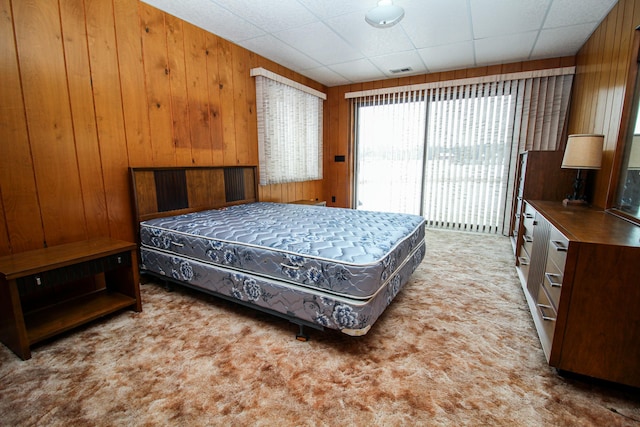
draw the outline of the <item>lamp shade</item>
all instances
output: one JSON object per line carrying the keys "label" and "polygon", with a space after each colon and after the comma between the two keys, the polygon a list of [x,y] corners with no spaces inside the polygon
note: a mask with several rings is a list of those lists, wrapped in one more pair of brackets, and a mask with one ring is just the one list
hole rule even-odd
{"label": "lamp shade", "polygon": [[561,168],[578,169],[600,169],[601,165],[604,140],[604,135],[596,134],[576,134],[569,135]]}

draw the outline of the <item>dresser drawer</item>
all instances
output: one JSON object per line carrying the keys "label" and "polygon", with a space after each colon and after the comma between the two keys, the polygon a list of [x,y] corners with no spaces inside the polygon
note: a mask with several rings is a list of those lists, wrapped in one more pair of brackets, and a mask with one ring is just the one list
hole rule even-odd
{"label": "dresser drawer", "polygon": [[546,354],[551,347],[553,339],[556,323],[557,314],[549,299],[544,286],[540,286],[536,303],[536,311],[535,315],[540,319],[541,330],[538,331],[541,342]]}
{"label": "dresser drawer", "polygon": [[530,258],[528,254],[523,246],[521,246],[520,255],[517,260],[517,266],[521,271],[524,279],[527,280],[529,271],[530,263]]}
{"label": "dresser drawer", "polygon": [[533,236],[533,230],[535,223],[535,211],[528,203],[524,203],[524,211],[521,217],[523,224],[523,235]]}
{"label": "dresser drawer", "polygon": [[552,260],[548,259],[546,264],[544,277],[543,281],[543,285],[546,289],[546,291],[551,303],[557,312],[559,304],[563,280],[564,279],[563,272],[555,264]]}
{"label": "dresser drawer", "polygon": [[549,236],[549,240],[548,259],[552,261],[558,268],[563,274],[564,268],[566,262],[566,258],[569,245],[568,239],[557,230],[553,227],[551,227]]}
{"label": "dresser drawer", "polygon": [[532,254],[533,242],[533,236],[532,234],[528,234],[526,229],[525,228],[525,232],[522,237],[522,245],[525,250],[526,250],[527,254]]}

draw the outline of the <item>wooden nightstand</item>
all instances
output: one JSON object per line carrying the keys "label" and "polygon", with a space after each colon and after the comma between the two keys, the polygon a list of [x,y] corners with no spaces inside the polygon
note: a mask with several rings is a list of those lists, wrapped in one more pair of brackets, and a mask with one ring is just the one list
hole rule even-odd
{"label": "wooden nightstand", "polygon": [[[129,308],[138,312],[142,310],[140,297],[137,246],[133,243],[104,238],[88,240],[15,254],[0,258],[0,340],[25,361],[31,357],[30,346],[63,332],[119,310]],[[55,297],[56,290],[64,284],[70,284],[85,279],[93,279],[96,285],[92,290],[80,295]],[[23,307],[23,296],[44,290],[53,295],[51,303],[33,308]]]}
{"label": "wooden nightstand", "polygon": [[313,205],[318,206],[326,206],[326,201],[312,200],[298,200],[296,201],[290,202],[288,203],[295,204]]}

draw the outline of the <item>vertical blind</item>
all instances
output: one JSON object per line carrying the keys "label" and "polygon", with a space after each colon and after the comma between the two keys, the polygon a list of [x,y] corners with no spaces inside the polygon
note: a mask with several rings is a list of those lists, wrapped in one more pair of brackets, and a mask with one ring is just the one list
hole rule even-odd
{"label": "vertical blind", "polygon": [[495,232],[502,221],[504,197],[507,189],[507,176],[512,144],[514,108],[513,86],[511,81],[466,85],[461,87],[433,88],[428,95],[429,113],[427,143],[427,166],[425,172],[425,192],[423,196],[423,214],[431,227],[435,227],[476,231]]}
{"label": "vertical blind", "polygon": [[571,87],[572,74],[554,75],[453,84],[420,85],[373,93],[362,93],[351,97],[356,119],[356,177],[355,206],[361,209],[397,211],[424,215],[431,227],[498,233],[507,231],[508,209],[511,205],[517,153],[525,149],[557,150],[561,148]]}
{"label": "vertical blind", "polygon": [[323,99],[327,97],[323,94],[262,69],[253,69],[252,73],[256,78],[256,102],[257,108],[260,185],[323,179],[322,168],[323,164],[322,147]]}
{"label": "vertical blind", "polygon": [[424,97],[423,91],[411,91],[403,93],[396,93],[359,98],[355,103],[358,107],[356,112],[358,124],[356,138],[363,143],[356,143],[356,174],[358,181],[355,188],[356,192],[357,208],[378,211],[391,210],[402,213],[416,213],[420,211],[422,187],[422,175],[424,156],[424,135],[426,119]]}

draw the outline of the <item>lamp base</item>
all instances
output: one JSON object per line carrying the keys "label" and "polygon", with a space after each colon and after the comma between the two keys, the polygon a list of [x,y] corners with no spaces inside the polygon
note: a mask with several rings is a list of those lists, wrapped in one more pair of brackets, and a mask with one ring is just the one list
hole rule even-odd
{"label": "lamp base", "polygon": [[564,207],[569,206],[587,206],[588,204],[585,200],[579,199],[569,199],[567,198],[562,201]]}

